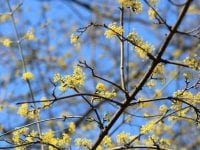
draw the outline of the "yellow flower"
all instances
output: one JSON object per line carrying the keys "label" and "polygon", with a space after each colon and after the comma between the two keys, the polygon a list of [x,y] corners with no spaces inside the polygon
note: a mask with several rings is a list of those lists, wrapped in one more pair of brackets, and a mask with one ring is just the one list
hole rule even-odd
{"label": "yellow flower", "polygon": [[159,109],[160,112],[162,113],[166,113],[167,109],[168,109],[166,105],[161,105]]}
{"label": "yellow flower", "polygon": [[162,95],[162,91],[160,90],[156,90],[155,93],[154,97],[156,98],[160,98]]}
{"label": "yellow flower", "polygon": [[13,42],[9,39],[8,38],[4,38],[0,40],[0,42],[1,42],[3,46],[8,47],[6,48],[10,47]]}
{"label": "yellow flower", "polygon": [[30,110],[28,113],[28,114],[27,118],[32,119],[40,118],[39,117],[40,110],[38,109],[33,109],[35,110]]}
{"label": "yellow flower", "polygon": [[102,83],[98,83],[96,86],[96,90],[101,91],[105,91],[106,89],[105,85]]}
{"label": "yellow flower", "polygon": [[74,122],[70,122],[67,130],[69,130],[67,131],[71,134],[75,133],[76,129],[75,123]]}
{"label": "yellow flower", "polygon": [[56,82],[60,83],[59,88],[60,91],[64,92],[69,88],[73,88],[82,86],[84,84],[85,78],[82,68],[78,66],[74,66],[73,74],[71,75],[66,75],[63,77],[59,74],[58,73],[54,75],[54,82]]}
{"label": "yellow flower", "polygon": [[80,37],[74,34],[71,34],[70,40],[71,44],[72,44],[76,45],[78,42],[79,38]]}
{"label": "yellow flower", "polygon": [[142,125],[141,129],[140,127],[140,132],[141,134],[145,134],[153,130],[154,126],[155,126],[155,122],[153,121],[148,122],[146,125]]}
{"label": "yellow flower", "polygon": [[90,148],[92,144],[91,140],[90,140],[86,138],[76,138],[75,141],[76,146],[88,148]]}
{"label": "yellow flower", "polygon": [[154,46],[148,43],[149,42],[144,42],[142,38],[138,36],[138,34],[134,31],[132,33],[131,31],[127,37],[127,38],[135,44],[133,47],[134,48],[137,55],[141,58],[146,58],[147,54],[148,53],[152,52],[154,50]]}
{"label": "yellow flower", "polygon": [[30,72],[24,72],[22,76],[22,79],[25,80],[30,80],[34,79],[34,75]]}
{"label": "yellow flower", "polygon": [[63,133],[62,137],[63,138],[58,140],[58,145],[62,147],[66,145],[69,145],[71,141],[71,139],[69,135],[65,133]]}
{"label": "yellow flower", "polygon": [[155,19],[156,15],[156,12],[151,8],[148,9],[148,14],[151,20]]}
{"label": "yellow flower", "polygon": [[28,115],[28,105],[29,104],[25,103],[21,105],[18,110],[18,114],[21,115],[21,116],[26,118]]}
{"label": "yellow flower", "polygon": [[120,5],[122,5],[124,7],[128,7],[132,8],[132,10],[136,13],[141,13],[143,8],[143,7],[140,1],[138,0],[118,0]]}
{"label": "yellow flower", "polygon": [[23,128],[15,130],[12,134],[12,139],[15,144],[20,144],[21,142],[21,137],[20,139],[21,135],[23,135],[27,134],[28,130],[28,128]]}
{"label": "yellow flower", "polygon": [[117,135],[117,143],[120,144],[125,144],[129,142],[133,139],[133,136],[130,135],[130,133],[124,132],[125,131],[121,132],[121,133]]}
{"label": "yellow flower", "polygon": [[184,63],[188,65],[190,67],[197,70],[200,70],[200,60],[194,56],[195,57],[187,57],[184,59]]}
{"label": "yellow flower", "polygon": [[160,63],[156,66],[156,67],[153,72],[154,75],[161,75],[161,77],[164,73],[164,65]]}
{"label": "yellow flower", "polygon": [[111,38],[116,35],[122,35],[123,31],[123,30],[122,26],[117,26],[116,23],[112,23],[108,25],[108,29],[106,30],[104,34],[105,34],[106,38]]}
{"label": "yellow flower", "polygon": [[10,14],[6,13],[7,14],[0,15],[0,22],[5,22],[6,21],[10,18]]}
{"label": "yellow flower", "polygon": [[34,41],[36,38],[34,34],[34,30],[32,28],[31,30],[27,32],[24,36],[24,39],[31,40],[29,41]]}
{"label": "yellow flower", "polygon": [[58,88],[61,92],[65,92],[67,89],[67,87],[65,83],[61,83],[59,87]]}
{"label": "yellow flower", "polygon": [[47,143],[52,143],[54,140],[54,132],[51,130],[49,130],[41,136],[41,138],[42,142]]}
{"label": "yellow flower", "polygon": [[26,140],[29,142],[33,142],[35,137],[39,136],[38,135],[38,132],[33,130],[32,130],[28,136],[27,135]]}
{"label": "yellow flower", "polygon": [[61,75],[58,73],[56,73],[55,75],[54,73],[53,82],[55,82],[55,83],[60,81],[61,79]]}
{"label": "yellow flower", "polygon": [[183,73],[184,78],[186,79],[190,79],[191,77],[191,73],[190,72],[187,72]]}
{"label": "yellow flower", "polygon": [[109,136],[105,136],[104,139],[103,139],[101,144],[105,145],[107,148],[113,147],[112,146],[112,140]]}

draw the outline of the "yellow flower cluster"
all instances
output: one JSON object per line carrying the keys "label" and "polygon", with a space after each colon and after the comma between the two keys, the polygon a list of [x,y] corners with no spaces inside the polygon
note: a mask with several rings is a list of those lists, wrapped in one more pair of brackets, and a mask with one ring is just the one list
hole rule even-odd
{"label": "yellow flower cluster", "polygon": [[166,113],[166,112],[168,108],[166,105],[161,105],[159,109],[160,112],[162,113]]}
{"label": "yellow flower cluster", "polygon": [[155,19],[156,15],[156,12],[151,8],[149,8],[148,11],[149,18],[152,20]]}
{"label": "yellow flower cluster", "polygon": [[62,78],[62,77],[59,73],[55,73],[57,74],[54,74],[53,80],[55,83],[60,81]]}
{"label": "yellow flower cluster", "polygon": [[104,97],[108,98],[112,98],[116,97],[117,94],[116,94],[115,90],[111,91],[112,92],[108,91],[107,90],[106,86],[102,83],[97,83],[96,88],[96,94],[97,94]]}
{"label": "yellow flower cluster", "polygon": [[149,122],[145,125],[142,125],[141,129],[140,127],[140,133],[143,134],[149,133],[150,131],[154,129],[155,123],[155,121],[151,121]]}
{"label": "yellow flower cluster", "polygon": [[78,44],[79,40],[80,37],[74,34],[71,34],[70,39],[70,43],[75,45]]}
{"label": "yellow flower cluster", "polygon": [[2,23],[6,21],[10,18],[10,14],[6,13],[7,14],[0,15],[0,22]]}
{"label": "yellow flower cluster", "polygon": [[22,104],[18,109],[18,114],[21,115],[21,116],[26,118],[28,114],[28,104],[26,103],[24,104]]}
{"label": "yellow flower cluster", "polygon": [[161,138],[155,135],[151,135],[153,136],[150,136],[146,139],[143,141],[146,146],[151,146],[155,144],[155,143],[159,143],[159,146],[162,148],[169,148],[169,147],[171,143],[169,139],[167,139]]}
{"label": "yellow flower cluster", "polygon": [[28,104],[26,103],[22,104],[18,109],[18,114],[25,118],[31,119],[35,119],[39,117],[39,110],[38,109],[34,110],[29,110],[28,108]]}
{"label": "yellow flower cluster", "polygon": [[[180,90],[177,90],[177,91],[173,93],[173,97],[178,98],[182,100],[186,101],[194,105],[196,105],[200,104],[200,92],[196,93],[196,94],[195,96],[192,92]],[[173,103],[173,107],[175,110],[180,109],[181,102],[176,101]]]}
{"label": "yellow flower cluster", "polygon": [[186,72],[184,73],[183,74],[184,78],[186,79],[190,79],[191,77],[191,72]]}
{"label": "yellow flower cluster", "polygon": [[33,142],[35,137],[39,136],[38,135],[38,132],[33,130],[27,135],[26,140],[29,142]]}
{"label": "yellow flower cluster", "polygon": [[136,46],[133,46],[136,52],[136,53],[139,57],[144,59],[145,57],[146,59],[147,53],[153,52],[152,51],[154,50],[154,46],[150,45],[148,42],[144,42],[142,38],[138,36],[138,34],[134,31],[130,33],[129,34],[127,37],[129,40],[133,42]]}
{"label": "yellow flower cluster", "polygon": [[27,32],[24,36],[24,39],[26,39],[30,41],[32,41],[36,40],[36,38],[34,34],[34,30],[32,28],[31,30]]}
{"label": "yellow flower cluster", "polygon": [[122,5],[124,7],[129,7],[137,14],[142,12],[143,7],[141,2],[139,1],[141,0],[118,0],[120,5]]}
{"label": "yellow flower cluster", "polygon": [[13,42],[9,39],[7,38],[2,38],[1,40],[0,38],[0,43],[4,46],[8,48],[9,47],[10,47]]}
{"label": "yellow flower cluster", "polygon": [[14,143],[14,144],[18,145],[22,143],[24,141],[21,140],[21,136],[24,135],[26,135],[28,131],[28,128],[23,128],[19,129],[13,132],[12,135],[12,139]]}
{"label": "yellow flower cluster", "polygon": [[200,60],[195,57],[187,57],[184,59],[184,63],[188,65],[190,67],[197,70],[200,70]]}
{"label": "yellow flower cluster", "polygon": [[56,73],[54,76],[54,79],[53,79],[55,83],[59,83],[60,84],[59,89],[61,91],[66,91],[68,87],[69,88],[74,88],[82,86],[84,84],[85,78],[84,74],[81,67],[77,66],[74,66],[73,74],[71,75],[67,75],[64,77],[63,78],[60,74]]}
{"label": "yellow flower cluster", "polygon": [[154,97],[156,98],[160,98],[162,95],[162,90],[157,90],[159,89],[155,90]]}
{"label": "yellow flower cluster", "polygon": [[34,41],[36,38],[34,34],[34,30],[33,29],[29,31],[24,35],[24,37],[22,38],[32,41]]}
{"label": "yellow flower cluster", "polygon": [[155,68],[153,71],[153,76],[162,81],[163,83],[165,80],[164,73],[165,69],[163,64],[161,63],[159,63]]}
{"label": "yellow flower cluster", "polygon": [[[148,10],[148,14],[150,18],[151,20],[152,18],[152,20],[156,18],[156,13],[150,6]],[[150,0],[149,3],[151,5],[156,5],[158,2],[158,0]]]}
{"label": "yellow flower cluster", "polygon": [[105,91],[106,89],[105,85],[102,83],[98,83],[96,86],[96,90],[101,91]]}
{"label": "yellow flower cluster", "polygon": [[25,80],[30,80],[34,79],[34,75],[30,72],[24,72],[22,76],[22,79]]}
{"label": "yellow flower cluster", "polygon": [[122,132],[116,136],[117,140],[117,143],[122,145],[126,144],[132,140],[133,138],[134,140],[134,136],[131,136],[130,133],[126,132],[122,131],[124,132]]}
{"label": "yellow flower cluster", "polygon": [[117,24],[116,23],[112,23],[108,25],[108,29],[106,30],[104,34],[105,34],[106,38],[111,38],[116,35],[122,35],[123,31],[123,30],[122,26],[117,26]]}
{"label": "yellow flower cluster", "polygon": [[71,134],[75,133],[76,129],[76,126],[74,122],[70,122],[68,126],[67,131]]}
{"label": "yellow flower cluster", "polygon": [[103,145],[108,148],[111,148],[113,144],[112,145],[112,141],[111,137],[107,136],[106,135],[102,141],[101,145]]}
{"label": "yellow flower cluster", "polygon": [[76,138],[75,141],[76,146],[83,147],[89,149],[90,149],[90,148],[92,144],[91,140],[86,138]]}
{"label": "yellow flower cluster", "polygon": [[[50,144],[58,147],[61,148],[65,147],[65,145],[69,145],[71,141],[71,139],[69,135],[65,133],[63,133],[62,138],[55,138],[54,136],[54,132],[51,130],[48,131],[41,136],[41,141],[44,143]],[[49,150],[54,150],[54,147],[50,146],[49,145]]]}

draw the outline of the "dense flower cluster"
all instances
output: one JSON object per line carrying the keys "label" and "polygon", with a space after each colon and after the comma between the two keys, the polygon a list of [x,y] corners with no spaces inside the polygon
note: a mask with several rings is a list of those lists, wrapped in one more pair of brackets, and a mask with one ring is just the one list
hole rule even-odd
{"label": "dense flower cluster", "polygon": [[34,34],[34,30],[32,28],[31,30],[27,32],[24,36],[24,39],[26,39],[30,41],[32,41],[36,40],[36,38]]}
{"label": "dense flower cluster", "polygon": [[[173,93],[173,97],[176,98],[183,100],[190,103],[194,105],[196,105],[200,104],[200,92],[199,92],[195,94],[192,93],[192,92],[181,90],[177,90],[177,91]],[[182,105],[182,104],[181,102],[177,100],[178,101],[174,101],[172,108],[176,110],[180,109]]]}
{"label": "dense flower cluster", "polygon": [[10,47],[13,42],[8,38],[2,38],[1,40],[0,38],[0,43],[4,46],[8,48],[9,47]]}
{"label": "dense flower cluster", "polygon": [[106,39],[107,38],[111,38],[116,35],[122,35],[123,31],[123,30],[122,26],[117,26],[117,24],[116,23],[112,23],[108,25],[108,28],[105,32]]}
{"label": "dense flower cluster", "polygon": [[69,88],[74,88],[82,86],[84,84],[85,78],[84,74],[81,67],[77,66],[74,66],[73,74],[71,75],[67,75],[63,77],[59,74],[57,72],[54,76],[54,81],[55,83],[59,83],[60,84],[59,89],[61,91],[65,91]]}
{"label": "dense flower cluster", "polygon": [[80,37],[74,34],[71,34],[70,39],[70,43],[76,45],[78,44],[79,40]]}
{"label": "dense flower cluster", "polygon": [[102,83],[98,83],[96,86],[96,94],[107,98],[112,98],[116,97],[117,94],[116,94],[115,90],[109,91],[107,90],[106,86]]}
{"label": "dense flower cluster", "polygon": [[140,132],[141,134],[145,134],[148,133],[154,129],[155,125],[155,121],[151,121],[149,122],[145,125],[142,125],[141,129],[140,127]]}
{"label": "dense flower cluster", "polygon": [[134,31],[130,33],[129,34],[127,38],[135,44],[135,46],[133,46],[137,54],[140,58],[146,58],[147,54],[148,53],[152,52],[154,49],[154,47],[147,42],[144,42],[142,38],[138,36],[138,34]]}
{"label": "dense flower cluster", "polygon": [[[149,6],[148,13],[150,19],[155,19],[157,14],[156,13],[157,9],[156,11],[156,8],[153,9],[150,7]],[[150,0],[149,3],[151,6],[152,4],[152,7],[157,5],[158,4],[158,0]]]}
{"label": "dense flower cluster", "polygon": [[117,143],[123,145],[129,143],[133,138],[134,140],[134,136],[131,136],[130,133],[126,132],[122,131],[124,132],[119,133],[116,137],[117,139]]}
{"label": "dense flower cluster", "polygon": [[22,76],[22,79],[25,80],[30,80],[34,79],[34,75],[30,72],[24,72]]}
{"label": "dense flower cluster", "polygon": [[20,138],[24,135],[27,134],[28,130],[28,128],[20,128],[22,129],[18,129],[12,133],[12,138],[13,142],[17,145],[22,143],[24,141]]}
{"label": "dense flower cluster", "polygon": [[188,66],[197,70],[200,70],[200,60],[194,56],[195,57],[186,57],[184,60],[184,64],[185,62]]}
{"label": "dense flower cluster", "polygon": [[18,114],[25,118],[31,119],[35,119],[39,117],[39,113],[40,113],[39,109],[37,109],[29,110],[28,105],[28,103],[25,103],[21,105],[18,109]]}
{"label": "dense flower cluster", "polygon": [[67,131],[71,134],[75,133],[76,129],[76,126],[74,122],[70,122],[68,126]]}
{"label": "dense flower cluster", "polygon": [[120,5],[122,5],[124,7],[130,7],[137,15],[137,13],[141,13],[143,8],[142,3],[141,4],[140,0],[119,0]]}
{"label": "dense flower cluster", "polygon": [[83,147],[89,149],[90,149],[90,148],[92,144],[91,140],[86,138],[78,138],[74,140],[76,141],[75,142],[76,146]]}
{"label": "dense flower cluster", "polygon": [[149,18],[153,20],[153,18],[154,20],[156,16],[156,12],[151,8],[149,8],[148,11]]}
{"label": "dense flower cluster", "polygon": [[[41,136],[41,139],[43,143],[49,144],[62,148],[66,146],[64,145],[69,145],[71,141],[71,139],[69,135],[65,133],[63,133],[62,138],[58,138],[54,137],[54,132],[51,130],[48,131]],[[50,150],[54,150],[55,148],[51,146],[50,145],[48,149]]]}
{"label": "dense flower cluster", "polygon": [[10,18],[11,15],[7,13],[0,15],[0,22],[2,23],[6,21]]}
{"label": "dense flower cluster", "polygon": [[107,136],[106,135],[102,141],[101,145],[103,145],[107,148],[111,148],[113,144],[112,145],[112,141],[111,137]]}

